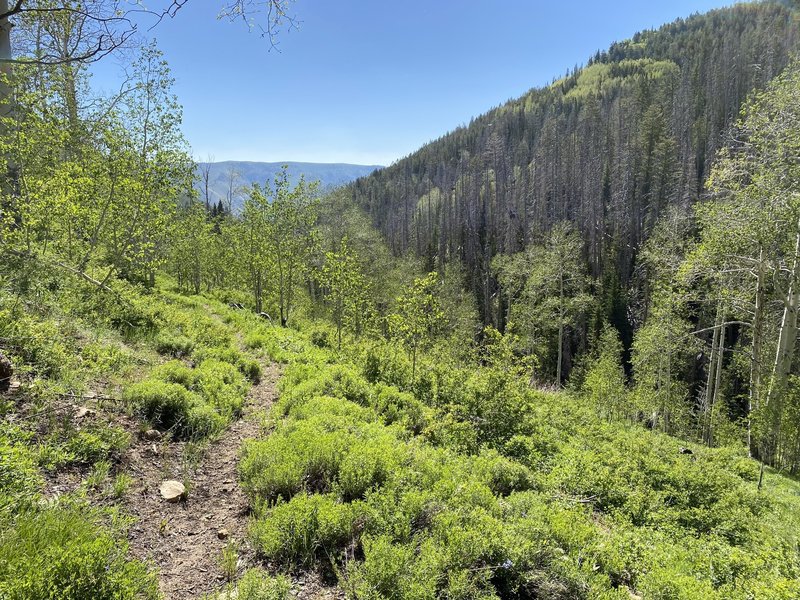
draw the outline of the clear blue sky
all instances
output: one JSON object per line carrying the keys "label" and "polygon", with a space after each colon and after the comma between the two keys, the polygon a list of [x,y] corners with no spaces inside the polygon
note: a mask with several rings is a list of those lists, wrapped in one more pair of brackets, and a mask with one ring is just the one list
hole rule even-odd
{"label": "clear blue sky", "polygon": [[[626,0],[545,2],[537,0],[344,0],[297,0],[292,10],[301,23],[299,30],[279,33],[279,53],[256,33],[249,33],[243,24],[215,20],[222,0],[190,0],[174,19],[165,21],[148,34],[156,37],[176,79],[175,91],[184,107],[184,131],[198,160],[212,154],[215,160],[342,162],[386,165],[495,106],[549,82],[613,42],[672,20],[728,4],[719,0]],[[109,61],[98,69],[96,84],[109,90],[116,74]]]}

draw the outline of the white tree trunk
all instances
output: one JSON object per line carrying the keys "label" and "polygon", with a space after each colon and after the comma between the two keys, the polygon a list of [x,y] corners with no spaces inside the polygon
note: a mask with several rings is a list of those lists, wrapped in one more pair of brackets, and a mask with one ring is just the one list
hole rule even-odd
{"label": "white tree trunk", "polygon": [[797,285],[800,280],[800,221],[798,221],[796,235],[795,255],[793,260],[792,273],[784,304],[784,311],[780,328],[773,370],[766,402],[766,407],[769,412],[770,431],[768,432],[769,446],[767,451],[769,460],[774,463],[778,458],[778,441],[780,437],[780,424],[782,416],[783,402],[791,369],[796,340],[798,333],[798,320],[797,313],[800,302],[800,290]]}

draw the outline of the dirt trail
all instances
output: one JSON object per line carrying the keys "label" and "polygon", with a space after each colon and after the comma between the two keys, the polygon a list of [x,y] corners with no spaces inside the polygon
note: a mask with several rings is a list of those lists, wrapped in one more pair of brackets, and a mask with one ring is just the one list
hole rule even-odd
{"label": "dirt trail", "polygon": [[[249,563],[253,553],[244,543],[249,509],[248,500],[238,485],[237,474],[238,457],[243,440],[259,436],[260,417],[277,396],[276,385],[279,375],[278,366],[270,365],[265,369],[261,382],[251,388],[242,418],[235,422],[215,441],[206,448],[198,462],[191,445],[185,443],[137,439],[127,455],[127,472],[135,479],[124,506],[137,520],[128,533],[133,554],[156,565],[159,569],[161,589],[167,600],[197,599],[220,588],[226,583],[218,562],[223,549],[231,539],[239,543],[240,564]],[[166,478],[188,482],[188,497],[185,502],[170,505],[160,497],[159,486]]]}

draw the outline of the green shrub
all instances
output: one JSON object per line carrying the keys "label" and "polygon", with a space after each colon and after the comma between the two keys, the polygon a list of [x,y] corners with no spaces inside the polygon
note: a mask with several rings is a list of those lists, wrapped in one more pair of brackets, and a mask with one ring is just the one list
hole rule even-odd
{"label": "green shrub", "polygon": [[313,345],[322,348],[331,348],[333,345],[331,341],[331,334],[328,329],[316,327],[310,333],[310,340]]}
{"label": "green shrub", "polygon": [[405,460],[404,453],[397,440],[385,434],[379,437],[358,441],[350,447],[340,465],[337,480],[337,488],[344,500],[362,499],[369,490],[384,484],[392,473],[396,471]]}
{"label": "green shrub", "polygon": [[171,315],[175,317],[171,322],[178,324],[185,335],[194,341],[196,346],[210,348],[229,346],[233,340],[233,336],[229,328],[209,316],[207,310],[201,306],[190,311],[184,310],[173,310]]}
{"label": "green shrub", "polygon": [[256,382],[260,379],[261,373],[260,363],[251,357],[244,354],[232,346],[226,345],[222,346],[209,347],[205,346],[198,348],[193,357],[200,363],[210,360],[229,363],[234,366],[251,381]]}
{"label": "green shrub", "polygon": [[4,517],[4,513],[18,506],[26,504],[35,498],[43,482],[37,468],[36,457],[29,449],[25,443],[26,436],[13,426],[3,425],[0,429],[0,522]]}
{"label": "green shrub", "polygon": [[317,396],[329,396],[346,399],[364,406],[368,405],[371,392],[371,385],[351,368],[342,365],[324,366],[319,365],[306,369],[304,374],[314,374],[293,386],[288,383],[281,386],[290,403],[297,400],[305,400]]}
{"label": "green shrub", "polygon": [[231,345],[226,344],[217,346],[199,346],[194,353],[193,357],[199,364],[207,360],[212,360],[229,363],[235,365],[241,357],[242,353]]}
{"label": "green shrub", "polygon": [[344,431],[330,431],[318,422],[300,421],[287,428],[280,429],[264,440],[246,442],[240,464],[240,471],[245,491],[255,500],[273,500],[280,497],[288,499],[302,490],[317,491],[329,491],[338,475],[341,462],[347,449],[353,442],[353,435]]}
{"label": "green shrub", "polygon": [[23,511],[11,521],[0,523],[3,533],[0,537],[0,597],[10,600],[48,599],[53,600],[141,600],[159,598],[157,578],[140,562],[128,557],[128,547],[121,532],[107,529],[99,525],[100,515],[87,508],[56,507],[51,509]]}
{"label": "green shrub", "polygon": [[73,363],[73,349],[70,348],[58,322],[51,319],[37,319],[14,305],[7,307],[0,305],[0,336],[13,351],[10,357],[12,361],[19,366],[24,365],[41,377],[56,378]]}
{"label": "green shrub", "polygon": [[418,555],[413,546],[409,544],[394,544],[389,536],[382,535],[377,537],[365,536],[363,542],[365,560],[348,570],[347,589],[355,598],[398,600],[409,598],[434,598],[438,587],[437,580],[438,573],[432,573],[423,579],[416,576],[414,566],[418,561]]}
{"label": "green shrub", "polygon": [[131,363],[131,354],[122,347],[115,345],[104,344],[99,342],[94,342],[88,344],[81,349],[80,354],[88,370],[93,373],[101,376],[113,372],[119,372]]}
{"label": "green shrub", "polygon": [[309,495],[302,493],[293,497],[289,502],[276,505],[257,518],[251,527],[250,534],[257,549],[265,557],[286,564],[297,564],[310,565],[316,558],[334,556],[359,537],[366,513],[362,504],[339,503],[334,495]]}
{"label": "green shrub", "polygon": [[224,429],[227,422],[225,418],[218,413],[215,409],[206,404],[199,403],[191,407],[188,412],[186,418],[186,423],[181,430],[183,436],[193,439],[199,439],[210,436]]}
{"label": "green shrub", "polygon": [[411,380],[411,364],[405,353],[398,351],[396,347],[390,347],[386,345],[375,345],[367,350],[362,361],[362,372],[365,378],[371,383],[383,382],[403,389],[407,387]]}
{"label": "green shrub", "polygon": [[244,338],[244,345],[250,349],[263,349],[269,346],[270,340],[268,335],[258,331],[254,331],[247,334]]}
{"label": "green shrub", "polygon": [[485,450],[476,460],[472,461],[471,468],[473,474],[485,482],[495,495],[502,496],[507,496],[513,492],[525,491],[534,488],[534,477],[530,470],[523,465],[502,456],[494,450]]}
{"label": "green shrub", "polygon": [[188,389],[192,389],[196,382],[197,378],[197,372],[178,360],[172,360],[155,367],[151,373],[150,377],[168,383],[172,383],[179,384]]}
{"label": "green shrub", "polygon": [[250,382],[257,383],[260,381],[262,374],[261,364],[256,359],[244,356],[237,362],[237,367],[245,376]]}
{"label": "green shrub", "polygon": [[418,434],[424,429],[428,422],[428,409],[410,393],[402,392],[393,386],[380,383],[375,385],[370,404],[377,412],[383,416],[386,424],[399,423],[413,432]]}
{"label": "green shrub", "polygon": [[173,356],[178,358],[190,355],[194,347],[194,342],[186,336],[169,332],[161,332],[155,340],[156,350],[161,354]]}
{"label": "green shrub", "polygon": [[373,422],[377,420],[375,413],[369,409],[347,400],[325,396],[315,396],[310,399],[292,404],[282,404],[277,410],[277,414],[285,414],[290,418],[299,420],[312,419],[316,416],[323,415],[329,415],[333,417],[340,417],[345,420],[355,423],[362,422]]}
{"label": "green shrub", "polygon": [[248,387],[241,373],[232,364],[212,359],[207,359],[200,364],[195,371],[196,381],[194,389],[203,399],[217,409],[219,413],[229,419],[240,414],[243,406],[246,392]]}
{"label": "green shrub", "polygon": [[199,397],[179,384],[167,383],[160,381],[148,380],[133,385],[127,388],[124,393],[124,399],[133,406],[149,421],[155,425],[170,429],[174,428],[180,433],[186,426],[188,413],[192,407],[198,405],[201,401]]}

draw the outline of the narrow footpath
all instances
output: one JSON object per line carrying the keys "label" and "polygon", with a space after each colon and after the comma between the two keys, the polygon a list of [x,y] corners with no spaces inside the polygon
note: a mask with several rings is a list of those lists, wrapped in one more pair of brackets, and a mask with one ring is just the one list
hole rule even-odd
{"label": "narrow footpath", "polygon": [[[143,435],[136,440],[127,455],[127,472],[135,479],[123,508],[137,519],[128,532],[133,555],[156,565],[160,574],[160,586],[166,600],[183,600],[196,599],[220,589],[227,583],[220,564],[223,549],[229,544],[238,548],[240,571],[252,561],[252,552],[245,543],[249,507],[247,499],[238,484],[237,469],[240,448],[245,439],[258,437],[263,416],[277,396],[276,386],[279,375],[278,366],[271,364],[265,368],[260,382],[251,388],[241,418],[233,423],[215,440],[200,451],[191,443],[149,439]],[[169,504],[160,496],[159,487],[166,480],[177,480],[187,485],[186,500]]]}

